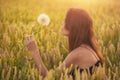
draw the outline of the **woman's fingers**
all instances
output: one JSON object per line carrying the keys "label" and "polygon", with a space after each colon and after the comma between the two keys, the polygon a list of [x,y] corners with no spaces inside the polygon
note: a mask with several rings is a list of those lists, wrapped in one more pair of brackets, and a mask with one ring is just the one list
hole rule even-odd
{"label": "woman's fingers", "polygon": [[25,46],[27,47],[29,51],[33,51],[37,50],[37,45],[33,35],[28,35],[30,36],[27,36],[24,42]]}
{"label": "woman's fingers", "polygon": [[35,41],[34,36],[32,35],[30,35],[29,40],[31,41]]}
{"label": "woman's fingers", "polygon": [[34,36],[32,35],[29,36],[28,35],[24,41],[24,44],[27,46],[30,42],[35,41],[34,38]]}

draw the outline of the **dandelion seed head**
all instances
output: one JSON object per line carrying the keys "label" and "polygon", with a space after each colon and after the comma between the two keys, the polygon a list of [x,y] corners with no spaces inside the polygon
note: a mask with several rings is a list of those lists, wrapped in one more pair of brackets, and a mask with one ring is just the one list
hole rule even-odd
{"label": "dandelion seed head", "polygon": [[49,25],[50,21],[50,19],[48,15],[43,13],[44,14],[41,14],[39,15],[37,20],[40,24],[45,25],[47,25],[45,26]]}

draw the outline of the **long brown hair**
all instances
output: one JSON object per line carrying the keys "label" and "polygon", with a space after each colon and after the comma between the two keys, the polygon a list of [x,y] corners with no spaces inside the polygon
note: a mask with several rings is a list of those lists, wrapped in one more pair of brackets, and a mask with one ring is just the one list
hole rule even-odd
{"label": "long brown hair", "polygon": [[104,61],[104,57],[103,56],[100,52],[98,47],[97,42],[94,35],[93,26],[93,22],[91,18],[87,12],[82,9],[81,9],[72,8],[68,10],[65,20],[65,27],[69,32],[68,38],[69,44],[69,50],[70,52],[81,45],[81,44],[85,44],[90,46],[96,53],[102,62]]}

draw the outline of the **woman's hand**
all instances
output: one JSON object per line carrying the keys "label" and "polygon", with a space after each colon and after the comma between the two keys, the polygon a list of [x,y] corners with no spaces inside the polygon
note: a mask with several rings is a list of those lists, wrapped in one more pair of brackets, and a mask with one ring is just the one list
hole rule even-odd
{"label": "woman's hand", "polygon": [[27,47],[29,51],[33,52],[37,50],[38,48],[38,47],[35,40],[33,35],[31,35],[27,37],[26,38],[24,42],[25,46]]}

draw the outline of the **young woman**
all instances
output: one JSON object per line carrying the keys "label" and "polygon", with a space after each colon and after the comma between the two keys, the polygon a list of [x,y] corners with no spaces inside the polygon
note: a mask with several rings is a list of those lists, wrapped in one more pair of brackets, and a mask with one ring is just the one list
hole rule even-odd
{"label": "young woman", "polygon": [[[62,34],[68,37],[69,47],[69,52],[68,56],[67,56],[62,64],[61,68],[69,68],[71,65],[72,63],[72,68],[73,70],[76,64],[80,69],[80,73],[85,69],[89,68],[91,75],[92,73],[92,67],[95,66],[99,66],[99,64],[102,64],[104,60],[104,58],[100,51],[99,51],[98,47],[94,34],[93,27],[93,23],[91,18],[87,12],[81,9],[72,8],[68,10],[64,23],[62,26]],[[37,45],[35,41],[33,36],[28,36],[25,41],[25,45],[26,45],[29,51],[31,51],[33,58],[38,68],[41,72],[42,76],[45,77],[47,75],[48,71],[44,64],[43,63],[39,54],[38,46]],[[73,73],[72,76],[74,77]]]}

